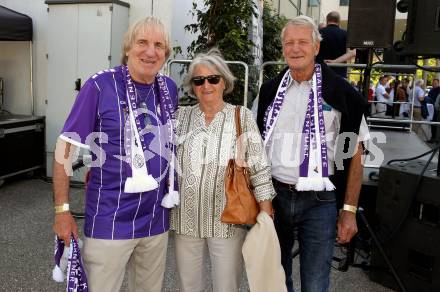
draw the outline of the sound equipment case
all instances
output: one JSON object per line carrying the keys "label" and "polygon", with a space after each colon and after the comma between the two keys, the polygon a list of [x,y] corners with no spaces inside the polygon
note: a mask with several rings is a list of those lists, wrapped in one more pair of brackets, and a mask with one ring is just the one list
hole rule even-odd
{"label": "sound equipment case", "polygon": [[[376,206],[377,217],[378,221],[377,234],[382,243],[386,253],[408,291],[440,291],[440,197],[439,193],[440,187],[440,178],[436,174],[437,165],[433,162],[428,166],[414,201],[412,201],[418,178],[427,161],[416,160],[409,162],[384,166],[380,168],[379,182]],[[373,268],[370,272],[370,279],[390,288],[397,290],[397,285],[391,273],[387,272],[385,262],[375,245],[372,251],[371,264]],[[400,228],[392,238],[388,238],[402,219],[404,220]],[[381,267],[386,269],[376,269],[373,267]]]}
{"label": "sound equipment case", "polygon": [[0,180],[16,175],[40,169],[45,167],[45,117],[17,115],[0,115]]}

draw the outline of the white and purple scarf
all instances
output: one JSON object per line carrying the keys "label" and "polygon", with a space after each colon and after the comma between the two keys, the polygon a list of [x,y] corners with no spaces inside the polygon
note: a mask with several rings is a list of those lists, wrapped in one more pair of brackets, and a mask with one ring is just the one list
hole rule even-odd
{"label": "white and purple scarf", "polygon": [[73,236],[71,236],[69,248],[65,247],[64,241],[55,236],[55,252],[54,256],[55,266],[53,270],[53,279],[57,282],[64,282],[64,275],[67,271],[67,278],[66,291],[73,292],[88,292],[88,283],[86,274],[84,269],[82,260],[80,252],[80,248],[81,242],[78,243]]}
{"label": "white and purple scarf", "polygon": [[[135,193],[151,191],[158,187],[158,182],[148,172],[145,154],[147,147],[143,137],[139,133],[142,131],[140,119],[137,113],[138,108],[137,104],[136,91],[127,66],[122,66],[122,69],[126,85],[126,95],[128,107],[125,102],[120,104],[124,110],[128,111],[129,115],[130,127],[126,127],[125,135],[130,141],[126,143],[127,149],[126,157],[131,166],[132,172],[132,176],[127,178],[125,184],[124,191],[128,193]],[[175,137],[175,129],[174,125],[175,119],[175,114],[169,91],[164,76],[157,74],[155,80],[158,86],[160,101],[161,112],[165,114],[165,124],[167,128],[168,138],[167,142],[170,152],[168,159],[169,163],[169,183],[168,192],[162,200],[162,207],[171,208],[179,204],[180,199],[177,184],[175,180],[175,149],[174,145]]]}
{"label": "white and purple scarf", "polygon": [[[323,111],[322,84],[321,66],[315,63],[315,70],[312,79],[312,87],[309,96],[302,133],[300,154],[301,160],[298,183],[295,185],[297,191],[330,191],[336,189],[328,177],[328,162],[326,138],[325,123]],[[264,127],[262,136],[265,146],[269,140],[279,115],[280,110],[283,104],[287,88],[291,81],[290,70],[287,70],[281,81],[274,100],[265,113],[264,120]]]}

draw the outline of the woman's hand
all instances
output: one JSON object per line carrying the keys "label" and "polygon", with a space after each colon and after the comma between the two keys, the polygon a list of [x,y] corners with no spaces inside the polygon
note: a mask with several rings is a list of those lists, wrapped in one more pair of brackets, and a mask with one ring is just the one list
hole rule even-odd
{"label": "woman's hand", "polygon": [[273,220],[274,216],[274,210],[272,206],[272,202],[270,200],[267,200],[259,202],[260,211],[263,211],[266,212]]}

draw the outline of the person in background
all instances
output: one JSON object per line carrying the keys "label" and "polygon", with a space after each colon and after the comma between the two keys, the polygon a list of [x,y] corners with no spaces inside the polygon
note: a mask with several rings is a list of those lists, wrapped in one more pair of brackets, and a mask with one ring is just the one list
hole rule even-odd
{"label": "person in background", "polygon": [[[440,92],[439,79],[435,78],[432,82],[432,87],[428,94],[426,98],[426,102],[435,105],[440,96]],[[430,143],[434,143],[437,141],[436,138],[437,130],[438,126],[436,125],[431,125],[431,138],[426,142]],[[434,112],[433,121],[437,121],[438,119],[439,113],[438,109],[437,108],[436,110],[434,105]]]}
{"label": "person in background", "polygon": [[386,88],[387,93],[389,94],[389,97],[386,104],[386,115],[389,116],[393,116],[394,114],[394,109],[395,91],[396,91],[395,86],[396,83],[394,79],[389,82],[387,87]]}
{"label": "person in background", "polygon": [[409,96],[409,83],[410,83],[408,78],[403,78],[401,87],[405,94],[405,100],[403,100],[407,103],[401,104],[400,103],[399,116],[408,118],[409,116],[410,111]]}
{"label": "person in background", "polygon": [[375,89],[374,82],[370,80],[370,84],[368,94],[368,98],[367,100],[370,105],[369,108],[369,115],[371,116],[375,114],[376,112],[376,107],[374,102],[375,100]]}
{"label": "person in background", "polygon": [[[345,63],[356,57],[356,50],[352,50],[346,47],[347,43],[347,32],[340,28],[340,15],[337,11],[333,11],[328,13],[326,17],[326,26],[319,30],[322,37],[321,46],[320,50],[316,58],[317,62],[334,63]],[[347,76],[347,68],[343,67],[331,67],[332,70],[345,79]]]}
{"label": "person in background", "polygon": [[[397,102],[406,102],[406,95],[405,91],[402,87],[402,82],[396,78],[394,87],[396,93],[394,94],[395,96],[394,100]],[[399,103],[400,104],[394,104],[394,116],[399,116],[400,111],[400,107],[403,105]]]}
{"label": "person in background", "polygon": [[[422,113],[421,109],[422,103],[423,101],[424,103],[425,95],[424,91],[422,87],[424,83],[423,79],[418,79],[420,80],[416,80],[414,86],[411,91],[409,97],[413,104],[413,120],[418,121],[422,120]],[[413,124],[413,131],[418,135],[421,137],[424,136],[422,128],[420,124]]]}
{"label": "person in background", "polygon": [[388,80],[387,76],[381,76],[376,87],[375,93],[377,102],[376,103],[376,116],[378,116],[382,117],[386,115],[387,107],[390,97],[389,93],[386,90],[386,85],[388,81]]}

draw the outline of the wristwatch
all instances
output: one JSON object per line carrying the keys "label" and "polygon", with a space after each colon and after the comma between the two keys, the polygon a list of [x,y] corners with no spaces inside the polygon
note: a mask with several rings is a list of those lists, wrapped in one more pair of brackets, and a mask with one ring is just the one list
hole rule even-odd
{"label": "wristwatch", "polygon": [[64,203],[64,204],[53,207],[55,208],[55,214],[62,213],[68,211],[69,211],[69,205],[68,203]]}

